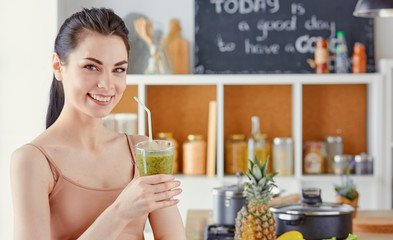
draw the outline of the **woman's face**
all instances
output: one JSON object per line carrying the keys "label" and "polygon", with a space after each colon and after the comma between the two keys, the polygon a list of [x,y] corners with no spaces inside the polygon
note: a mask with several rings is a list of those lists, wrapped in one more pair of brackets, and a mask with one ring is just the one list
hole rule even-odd
{"label": "woman's face", "polygon": [[65,99],[64,109],[70,108],[86,114],[91,117],[97,118],[101,118],[109,114],[121,98],[126,86],[127,54],[127,49],[121,37],[115,35],[105,36],[98,33],[89,32],[82,35],[82,38],[77,46],[69,55],[66,64],[62,66],[62,80],[64,89]]}

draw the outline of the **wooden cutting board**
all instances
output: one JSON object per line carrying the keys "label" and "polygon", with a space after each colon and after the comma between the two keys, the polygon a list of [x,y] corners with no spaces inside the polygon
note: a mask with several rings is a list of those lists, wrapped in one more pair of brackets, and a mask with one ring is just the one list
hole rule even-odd
{"label": "wooden cutting board", "polygon": [[189,46],[188,41],[180,37],[177,37],[173,39],[169,45],[169,51],[173,61],[173,73],[176,74],[189,74]]}
{"label": "wooden cutting board", "polygon": [[353,219],[353,231],[356,232],[379,233],[393,233],[393,218],[375,217],[358,217]]}

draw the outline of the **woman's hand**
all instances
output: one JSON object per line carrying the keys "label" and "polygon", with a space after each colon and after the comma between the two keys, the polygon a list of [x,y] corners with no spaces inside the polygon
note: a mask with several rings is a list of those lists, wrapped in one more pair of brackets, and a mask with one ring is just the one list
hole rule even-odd
{"label": "woman's hand", "polygon": [[131,181],[118,197],[112,205],[119,211],[121,216],[131,219],[147,214],[153,211],[175,205],[180,201],[176,199],[171,198],[178,195],[183,191],[176,187],[180,187],[180,182],[174,179],[173,175],[158,174],[156,175],[138,177]]}

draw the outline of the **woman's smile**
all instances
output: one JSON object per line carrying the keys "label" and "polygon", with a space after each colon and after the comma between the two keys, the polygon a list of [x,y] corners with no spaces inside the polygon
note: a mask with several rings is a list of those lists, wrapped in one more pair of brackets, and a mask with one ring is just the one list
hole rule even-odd
{"label": "woman's smile", "polygon": [[100,105],[107,105],[111,103],[113,98],[113,95],[107,95],[95,94],[89,93],[87,94],[92,101]]}

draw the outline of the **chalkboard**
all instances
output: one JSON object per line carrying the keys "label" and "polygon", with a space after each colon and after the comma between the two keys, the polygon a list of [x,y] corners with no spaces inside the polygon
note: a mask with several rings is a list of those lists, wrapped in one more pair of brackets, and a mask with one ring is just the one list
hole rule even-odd
{"label": "chalkboard", "polygon": [[311,73],[315,71],[307,64],[307,59],[314,59],[315,42],[317,38],[322,37],[328,39],[330,52],[333,56],[337,31],[344,31],[348,47],[348,57],[352,56],[354,42],[360,42],[365,45],[367,58],[367,72],[375,72],[374,51],[374,19],[353,17],[353,13],[357,0],[217,0],[195,0],[195,74],[223,74],[282,73]]}

